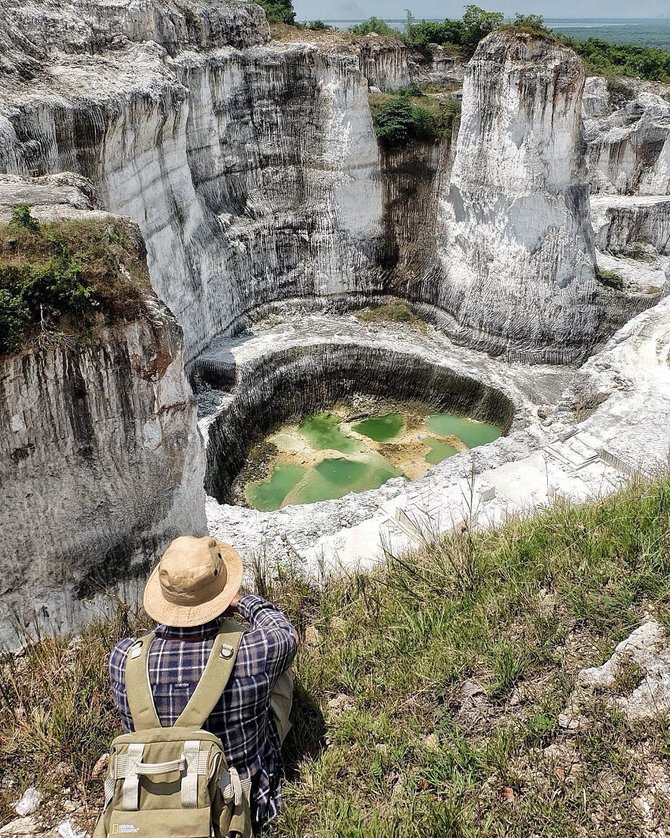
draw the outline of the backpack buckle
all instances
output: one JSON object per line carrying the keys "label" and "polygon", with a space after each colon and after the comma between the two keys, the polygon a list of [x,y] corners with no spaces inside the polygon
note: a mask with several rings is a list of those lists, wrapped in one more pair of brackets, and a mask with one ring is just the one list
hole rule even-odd
{"label": "backpack buckle", "polygon": [[234,654],[234,648],[227,644],[223,644],[220,651],[220,657],[225,660],[228,660],[232,658]]}

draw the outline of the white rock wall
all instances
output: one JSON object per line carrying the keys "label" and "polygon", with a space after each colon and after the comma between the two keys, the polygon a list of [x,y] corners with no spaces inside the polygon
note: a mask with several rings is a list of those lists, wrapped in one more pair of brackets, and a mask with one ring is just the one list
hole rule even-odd
{"label": "white rock wall", "polygon": [[[23,628],[38,622],[43,629],[69,629],[100,610],[99,592],[109,585],[133,586],[175,535],[205,533],[204,446],[197,427],[195,400],[185,376],[182,332],[172,315],[151,295],[137,319],[105,326],[98,324],[90,335],[29,342],[23,351],[0,356],[0,527],[4,536],[0,565],[0,644],[21,641]],[[81,178],[67,174],[35,179],[0,176],[0,221],[7,221],[13,207],[29,201],[37,219],[92,218],[105,222],[109,215],[93,211],[92,187]]]}
{"label": "white rock wall", "polygon": [[569,361],[581,356],[598,331],[599,310],[593,301],[595,256],[588,214],[588,188],[581,142],[581,101],[585,77],[581,63],[572,50],[528,36],[494,33],[482,42],[467,69],[463,93],[463,112],[449,189],[442,194],[438,231],[439,265],[432,279],[438,304],[452,315],[454,335],[487,349],[530,360],[546,358],[548,349],[557,360]]}
{"label": "white rock wall", "polygon": [[670,102],[657,93],[643,87],[631,88],[632,99],[618,108],[605,107],[606,84],[603,79],[589,79],[589,106],[586,110],[585,136],[588,147],[589,168],[591,173],[592,191],[605,194],[670,195]]}
{"label": "white rock wall", "polygon": [[121,30],[116,47],[93,56],[50,54],[50,63],[29,85],[16,80],[0,89],[0,170],[21,174],[41,174],[68,170],[84,174],[96,184],[105,205],[115,212],[128,215],[139,224],[146,240],[153,286],[183,326],[190,360],[219,332],[235,325],[249,310],[273,300],[299,296],[331,296],[381,286],[377,255],[382,239],[382,195],[378,153],[367,100],[367,85],[359,70],[357,56],[323,52],[314,46],[276,44],[239,50],[204,35],[206,49],[198,49],[191,39],[169,44],[170,51],[154,42],[134,43]]}

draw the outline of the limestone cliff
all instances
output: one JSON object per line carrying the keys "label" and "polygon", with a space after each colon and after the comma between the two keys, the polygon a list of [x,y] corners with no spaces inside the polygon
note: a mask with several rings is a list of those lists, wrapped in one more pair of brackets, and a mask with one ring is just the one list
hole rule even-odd
{"label": "limestone cliff", "polygon": [[610,95],[605,79],[595,77],[588,80],[588,94],[585,112],[585,132],[593,192],[615,194],[670,195],[670,105],[668,88],[658,84],[627,80],[621,84],[620,102]]}
{"label": "limestone cliff", "polygon": [[438,259],[436,268],[417,291],[423,300],[436,302],[452,316],[451,329],[458,339],[529,361],[544,357],[568,362],[582,356],[598,332],[600,316],[595,300],[595,255],[588,215],[588,187],[581,141],[581,100],[585,75],[580,61],[572,51],[536,37],[494,33],[482,42],[467,69],[463,94],[463,112],[451,180],[442,196],[438,227]]}
{"label": "limestone cliff", "polygon": [[[380,286],[378,258],[382,233],[382,197],[377,150],[367,100],[367,82],[360,72],[358,56],[305,45],[263,44],[268,27],[258,8],[235,0],[211,5],[197,2],[169,4],[170,16],[158,2],[142,2],[143,25],[131,24],[136,5],[127,0],[116,4],[103,29],[89,37],[87,11],[96,4],[75,4],[61,32],[33,30],[31,15],[14,6],[6,24],[37,63],[29,83],[21,78],[21,68],[0,86],[0,169],[18,174],[75,171],[92,179],[108,209],[132,217],[140,226],[146,241],[153,286],[184,328],[189,359],[218,332],[235,326],[247,311],[274,300],[298,296],[331,296]],[[83,39],[90,53],[79,50]]]}
{"label": "limestone cliff", "polygon": [[[153,295],[145,299],[142,314],[130,320],[102,322],[84,334],[42,335],[17,352],[0,356],[0,526],[4,537],[0,566],[0,642],[12,642],[19,628],[37,619],[43,626],[60,628],[74,625],[85,616],[91,598],[104,587],[141,574],[175,534],[205,531],[202,442],[196,427],[194,399],[184,375],[182,332],[169,311]],[[0,180],[0,218],[5,221],[10,207],[30,199],[37,219],[110,219],[107,215],[90,211],[90,188],[80,179],[66,176],[28,181],[5,177]]]}

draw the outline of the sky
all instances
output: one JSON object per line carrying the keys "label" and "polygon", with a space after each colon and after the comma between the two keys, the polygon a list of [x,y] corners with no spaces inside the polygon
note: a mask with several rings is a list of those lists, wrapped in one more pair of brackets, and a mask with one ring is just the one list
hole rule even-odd
{"label": "sky", "polygon": [[[411,9],[416,18],[459,18],[462,14],[465,3],[449,0],[294,0],[294,6],[299,20],[326,19],[363,19],[374,15],[387,18],[404,18],[406,7]],[[537,13],[549,17],[651,17],[670,14],[668,0],[638,0],[634,4],[629,0],[487,0],[472,0],[475,4],[490,10],[502,11],[509,15],[517,13]]]}

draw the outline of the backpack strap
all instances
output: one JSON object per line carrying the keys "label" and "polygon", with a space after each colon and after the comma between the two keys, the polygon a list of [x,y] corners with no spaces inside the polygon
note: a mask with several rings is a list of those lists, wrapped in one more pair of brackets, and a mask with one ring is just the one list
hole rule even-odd
{"label": "backpack strap", "polygon": [[148,654],[156,632],[151,632],[136,641],[131,647],[126,658],[125,675],[126,694],[130,712],[135,730],[139,731],[162,726],[157,715],[149,679],[148,668]]}
{"label": "backpack strap", "polygon": [[228,620],[222,620],[220,627],[207,663],[199,682],[185,708],[175,723],[175,727],[202,727],[218,703],[232,674],[244,629],[238,623]]}

